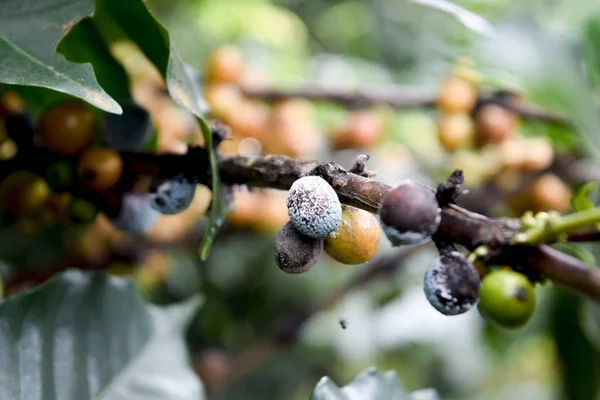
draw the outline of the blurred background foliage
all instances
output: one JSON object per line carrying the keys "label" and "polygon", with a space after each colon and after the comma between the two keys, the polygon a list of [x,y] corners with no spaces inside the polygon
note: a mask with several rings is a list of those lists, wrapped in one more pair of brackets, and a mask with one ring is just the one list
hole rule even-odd
{"label": "blurred background foliage", "polygon": [[[427,302],[422,290],[424,270],[437,255],[432,245],[410,257],[389,279],[369,283],[349,293],[336,305],[311,317],[299,334],[297,343],[280,351],[233,383],[222,379],[233,368],[244,368],[254,362],[234,358],[269,335],[289,314],[306,309],[344,285],[368,265],[344,266],[325,256],[310,273],[296,276],[280,272],[273,259],[274,236],[287,219],[285,193],[272,190],[235,191],[235,207],[207,262],[200,262],[195,249],[203,230],[202,216],[208,207],[211,192],[199,189],[192,207],[178,216],[161,216],[144,238],[117,231],[103,214],[91,225],[76,229],[59,226],[41,230],[24,221],[17,234],[13,228],[0,231],[0,252],[6,270],[25,268],[40,270],[67,263],[109,263],[112,273],[131,275],[151,300],[165,305],[200,291],[206,301],[188,331],[188,340],[197,370],[213,399],[308,399],[317,381],[326,374],[341,385],[368,366],[396,370],[407,390],[435,387],[443,399],[597,399],[600,379],[600,310],[597,305],[551,285],[537,287],[537,312],[525,328],[511,333],[486,323],[476,311],[451,318],[439,314]],[[347,167],[363,149],[332,150],[327,141],[344,127],[350,112],[339,105],[293,101],[271,109],[213,83],[204,72],[213,49],[233,45],[242,52],[244,63],[243,88],[317,86],[328,89],[404,88],[402,92],[435,95],[457,59],[465,57],[473,60],[486,88],[515,88],[532,102],[572,117],[579,132],[551,124],[520,121],[517,129],[525,138],[540,138],[552,144],[551,154],[572,154],[600,161],[598,97],[600,70],[600,2],[578,0],[464,0],[455,3],[488,20],[492,31],[475,16],[457,18],[419,1],[385,0],[191,0],[187,1],[149,0],[150,6],[169,29],[182,58],[197,69],[213,112],[232,128],[232,139],[222,146],[227,154],[282,153],[297,157],[337,161]],[[516,178],[487,170],[498,155],[482,151],[447,152],[437,138],[436,111],[416,107],[397,110],[380,105],[371,109],[383,134],[367,151],[372,156],[369,166],[380,180],[392,184],[408,177],[433,185],[454,168],[464,168],[468,186],[475,190],[493,178],[510,186]],[[162,79],[132,44],[123,42],[112,49],[133,79],[132,88],[136,100],[149,110],[155,127],[155,146],[161,151],[181,151],[181,143],[202,143],[195,121],[164,96]],[[543,189],[551,204],[537,202],[537,210],[569,211],[572,186],[555,181],[557,189]],[[506,196],[485,211],[490,215],[518,215],[532,206]],[[378,255],[388,254],[392,248],[383,240]],[[599,250],[592,245],[584,250],[595,257]],[[339,327],[342,316],[349,321],[346,330]]]}

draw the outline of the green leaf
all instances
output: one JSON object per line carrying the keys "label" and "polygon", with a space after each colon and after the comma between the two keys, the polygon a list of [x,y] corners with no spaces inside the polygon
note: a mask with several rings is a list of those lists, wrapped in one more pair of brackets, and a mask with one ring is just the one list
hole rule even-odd
{"label": "green leaf", "polygon": [[225,214],[227,210],[223,200],[219,183],[219,177],[212,145],[212,134],[210,129],[202,118],[207,109],[207,104],[202,96],[199,84],[191,68],[183,62],[172,44],[167,29],[154,16],[142,0],[98,0],[97,7],[97,24],[105,40],[115,40],[125,35],[136,43],[149,60],[155,65],[165,78],[170,96],[184,109],[198,117],[203,133],[205,146],[208,152],[212,176],[212,199],[207,231],[200,248],[200,253],[203,260],[208,257],[211,245],[218,230],[223,223]]}
{"label": "green leaf", "polygon": [[480,34],[488,36],[493,36],[495,33],[494,27],[486,20],[482,17],[452,2],[445,0],[410,0],[411,2],[433,8],[451,15],[455,17],[462,25],[471,30]]}
{"label": "green leaf", "polygon": [[313,392],[310,400],[361,400],[365,399],[376,400],[437,400],[438,396],[435,390],[427,389],[411,393],[406,392],[400,384],[396,372],[392,371],[381,372],[374,367],[369,367],[354,378],[345,386],[340,388],[328,377],[323,377],[316,386]]}
{"label": "green leaf", "polygon": [[40,1],[4,0],[0,2],[0,59],[2,63],[0,70],[0,83],[44,87],[78,97],[108,112],[121,113],[121,107],[98,85],[91,64],[77,64],[67,61],[64,56],[55,51],[60,40],[78,21],[92,13],[94,5],[93,0],[44,0]]}
{"label": "green leaf", "polygon": [[106,92],[118,101],[131,98],[129,90],[129,82],[127,74],[125,70],[117,61],[113,56],[94,22],[95,18],[85,18],[74,26],[66,37],[60,43],[57,50],[64,55],[70,61],[78,63],[83,63],[88,62],[92,64],[97,80]]}
{"label": "green leaf", "polygon": [[145,399],[203,399],[203,388],[189,363],[183,332],[199,305],[198,297],[179,305],[162,308],[145,304],[130,281],[105,274],[76,271],[67,271],[35,290],[12,296],[0,303],[0,399],[78,399],[128,400]]}
{"label": "green leaf", "polygon": [[573,210],[577,212],[582,211],[593,208],[594,204],[590,198],[590,194],[595,191],[600,187],[600,181],[590,181],[580,186],[574,193],[572,198],[571,203]]}

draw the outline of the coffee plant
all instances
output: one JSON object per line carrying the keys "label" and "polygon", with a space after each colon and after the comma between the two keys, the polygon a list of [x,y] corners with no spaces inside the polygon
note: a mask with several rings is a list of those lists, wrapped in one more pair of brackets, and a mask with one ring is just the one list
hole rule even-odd
{"label": "coffee plant", "polygon": [[[600,13],[591,5],[554,4],[551,11],[512,3],[477,7],[490,20],[448,1],[274,1],[0,0],[0,399],[378,399],[499,398],[597,399],[600,370],[600,274],[596,260],[599,251],[600,109]],[[563,15],[568,7],[584,9],[575,22]],[[567,34],[541,17],[569,25]]]}

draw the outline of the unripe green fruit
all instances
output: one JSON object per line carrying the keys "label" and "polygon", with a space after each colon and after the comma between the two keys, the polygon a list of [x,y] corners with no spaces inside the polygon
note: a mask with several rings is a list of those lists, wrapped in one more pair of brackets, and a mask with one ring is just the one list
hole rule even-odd
{"label": "unripe green fruit", "polygon": [[300,274],[308,271],[318,262],[323,250],[323,239],[310,238],[299,233],[289,221],[279,232],[275,241],[275,260],[281,270],[288,273],[295,274]]}
{"label": "unripe green fruit", "polygon": [[512,270],[500,269],[487,274],[482,281],[480,292],[480,300],[478,308],[481,314],[488,319],[503,327],[514,329],[519,328],[526,324],[532,315],[535,307],[535,292],[532,284],[526,276]]}
{"label": "unripe green fruit", "polygon": [[75,168],[73,164],[67,161],[58,161],[49,165],[44,172],[44,178],[49,187],[56,193],[63,193],[67,191],[71,185],[75,176]]}
{"label": "unripe green fruit", "polygon": [[68,213],[70,220],[76,223],[86,224],[94,221],[99,212],[98,207],[93,203],[87,200],[80,198],[74,197],[69,204],[68,209]]}

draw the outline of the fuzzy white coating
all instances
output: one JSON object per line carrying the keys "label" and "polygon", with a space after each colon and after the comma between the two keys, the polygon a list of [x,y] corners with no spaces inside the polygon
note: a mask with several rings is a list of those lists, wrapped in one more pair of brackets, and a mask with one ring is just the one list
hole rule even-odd
{"label": "fuzzy white coating", "polygon": [[150,203],[151,207],[161,213],[167,215],[171,215],[179,213],[185,210],[192,203],[196,189],[196,184],[181,176],[166,179],[156,184],[156,192],[151,194]]}
{"label": "fuzzy white coating", "polygon": [[438,257],[428,268],[425,274],[424,281],[424,291],[427,299],[434,308],[443,314],[448,315],[458,315],[466,312],[471,309],[476,302],[478,297],[478,289],[473,298],[461,296],[460,299],[453,286],[457,286],[457,274],[461,274],[456,263],[449,264],[448,259],[453,258],[458,261],[464,260],[465,264],[467,263],[466,258],[461,252],[453,251],[445,255]]}
{"label": "fuzzy white coating", "polygon": [[414,232],[411,231],[401,232],[393,226],[387,226],[384,222],[380,221],[383,230],[386,236],[393,246],[410,245],[414,245],[424,243],[431,239],[431,235],[436,232],[441,221],[441,208],[437,208],[437,214],[434,225],[432,225],[430,231]]}
{"label": "fuzzy white coating", "polygon": [[342,211],[341,204],[335,191],[324,179],[316,176],[307,176],[299,179],[293,183],[288,193],[287,200],[288,213],[291,222],[296,230],[308,237],[315,238],[324,238],[337,229],[341,222],[342,218]]}

